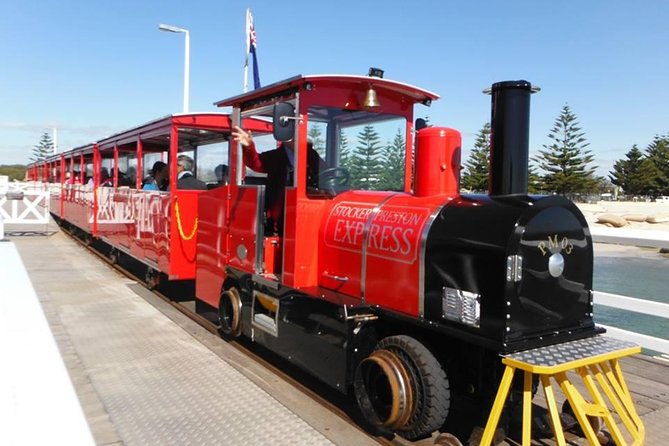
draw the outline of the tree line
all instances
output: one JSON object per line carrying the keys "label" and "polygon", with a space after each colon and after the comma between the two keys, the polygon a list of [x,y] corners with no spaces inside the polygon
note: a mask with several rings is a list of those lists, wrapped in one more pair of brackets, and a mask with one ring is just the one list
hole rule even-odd
{"label": "tree line", "polygon": [[[624,158],[616,161],[607,178],[596,175],[593,154],[588,148],[589,144],[576,116],[568,105],[564,105],[548,135],[549,143],[542,145],[543,149],[530,159],[528,189],[530,193],[554,193],[574,197],[604,192],[612,184],[618,186],[628,195],[645,195],[650,196],[669,195],[669,135],[657,135],[643,152],[634,144]],[[490,123],[485,123],[477,135],[470,155],[464,164],[461,179],[462,188],[472,191],[487,191],[490,156]]]}
{"label": "tree line", "polygon": [[[607,178],[596,176],[593,153],[588,149],[589,144],[575,114],[568,105],[564,105],[548,134],[549,142],[530,159],[528,189],[530,193],[560,194],[572,197],[603,192],[612,184],[618,186],[628,195],[644,195],[648,196],[669,195],[669,134],[655,136],[652,142],[642,151],[636,144],[625,154],[625,158],[617,160]],[[405,138],[399,127],[392,140],[382,144],[380,135],[372,125],[365,125],[357,135],[355,144],[351,146],[345,133],[340,133],[340,166],[349,170],[351,188],[373,190],[404,190]],[[476,136],[470,155],[464,163],[461,174],[461,188],[475,192],[487,192],[490,157],[490,123],[485,123]],[[53,153],[53,142],[46,131],[32,151],[31,162],[42,160]],[[325,146],[321,127],[315,126],[309,130],[309,139],[320,154],[324,156]],[[23,179],[25,166],[0,166],[0,174],[9,175],[11,179]]]}
{"label": "tree line", "polygon": [[610,176],[612,183],[622,188],[626,194],[655,196],[662,195],[669,195],[669,134],[656,135],[653,140],[643,152],[635,145],[626,153],[625,158],[616,161]]}
{"label": "tree line", "polygon": [[[611,191],[612,185],[620,186],[627,195],[669,195],[669,135],[656,136],[643,153],[635,145],[626,155],[626,159],[617,160],[607,179],[596,174],[597,167],[584,131],[579,124],[577,116],[568,105],[564,105],[548,134],[548,141],[530,160],[528,180],[528,193],[555,194],[565,195],[573,199]],[[352,188],[372,190],[402,190],[404,185],[405,139],[400,128],[392,140],[382,144],[379,134],[372,125],[366,125],[356,136],[356,141],[352,146],[344,134],[340,133],[340,166],[347,168],[351,176],[350,184]],[[469,156],[463,165],[461,175],[461,188],[472,192],[484,192],[488,190],[490,156],[490,123],[485,123],[477,134]],[[309,138],[322,156],[326,150],[321,128],[315,126],[309,130]]]}
{"label": "tree line", "polygon": [[15,165],[0,165],[0,175],[5,175],[9,177],[9,181],[15,181],[13,180],[21,181],[25,178],[25,174],[27,169],[25,165],[13,164]]}

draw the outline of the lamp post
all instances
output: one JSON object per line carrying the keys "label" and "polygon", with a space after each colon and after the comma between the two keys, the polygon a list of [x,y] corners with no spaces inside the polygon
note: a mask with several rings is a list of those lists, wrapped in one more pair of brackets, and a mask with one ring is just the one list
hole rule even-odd
{"label": "lamp post", "polygon": [[161,31],[177,33],[185,33],[185,45],[184,68],[184,78],[183,101],[183,112],[187,114],[189,107],[189,45],[190,47],[189,38],[189,31],[186,29],[170,25],[160,24],[159,28]]}

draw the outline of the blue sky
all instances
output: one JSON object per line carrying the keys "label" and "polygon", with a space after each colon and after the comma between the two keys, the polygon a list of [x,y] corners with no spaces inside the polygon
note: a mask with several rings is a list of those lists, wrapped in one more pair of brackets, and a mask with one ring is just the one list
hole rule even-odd
{"label": "blue sky", "polygon": [[245,8],[252,7],[256,25],[261,82],[266,85],[297,74],[365,74],[371,65],[385,69],[385,77],[423,87],[442,95],[430,108],[419,107],[416,115],[428,115],[432,124],[458,128],[463,134],[463,148],[466,156],[480,127],[490,118],[489,98],[480,91],[495,81],[525,78],[543,89],[533,97],[531,116],[531,152],[540,149],[563,105],[569,103],[586,135],[602,175],[636,143],[644,149],[656,134],[669,133],[669,26],[669,1],[576,1],[548,2],[526,1],[330,1],[194,1],[2,0],[0,12],[0,164],[27,162],[42,133],[57,125],[59,148],[68,149],[182,109],[183,35],[159,32],[157,24],[166,23],[188,28],[191,33],[190,111],[214,111],[213,102],[242,92],[245,48]]}

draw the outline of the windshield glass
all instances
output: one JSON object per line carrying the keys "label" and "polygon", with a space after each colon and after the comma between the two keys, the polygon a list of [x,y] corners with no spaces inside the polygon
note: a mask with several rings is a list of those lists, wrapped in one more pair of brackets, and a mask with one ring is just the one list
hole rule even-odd
{"label": "windshield glass", "polygon": [[317,106],[309,108],[308,121],[308,140],[326,165],[319,172],[318,190],[334,194],[351,189],[395,191],[404,191],[404,182],[406,139],[406,119],[400,116],[357,110],[346,110]]}

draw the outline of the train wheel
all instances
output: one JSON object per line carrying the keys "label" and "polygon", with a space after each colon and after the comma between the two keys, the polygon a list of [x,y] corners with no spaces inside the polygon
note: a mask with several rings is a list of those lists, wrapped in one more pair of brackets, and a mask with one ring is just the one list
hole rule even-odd
{"label": "train wheel", "polygon": [[113,265],[117,264],[119,260],[119,251],[114,248],[113,247],[110,251],[108,256],[109,258],[110,263]]}
{"label": "train wheel", "polygon": [[368,422],[378,427],[382,426],[397,432],[406,439],[414,440],[428,436],[442,426],[448,414],[450,399],[449,383],[444,369],[428,349],[415,339],[408,336],[401,335],[386,338],[379,342],[375,350],[359,364],[355,373],[354,386],[356,398],[363,414]]}
{"label": "train wheel", "polygon": [[238,290],[234,287],[222,292],[219,304],[219,317],[220,331],[223,336],[237,337],[240,336],[242,327],[241,320],[242,302]]}
{"label": "train wheel", "polygon": [[145,276],[145,284],[149,290],[153,290],[157,288],[160,282],[160,273],[152,268],[148,267]]}

